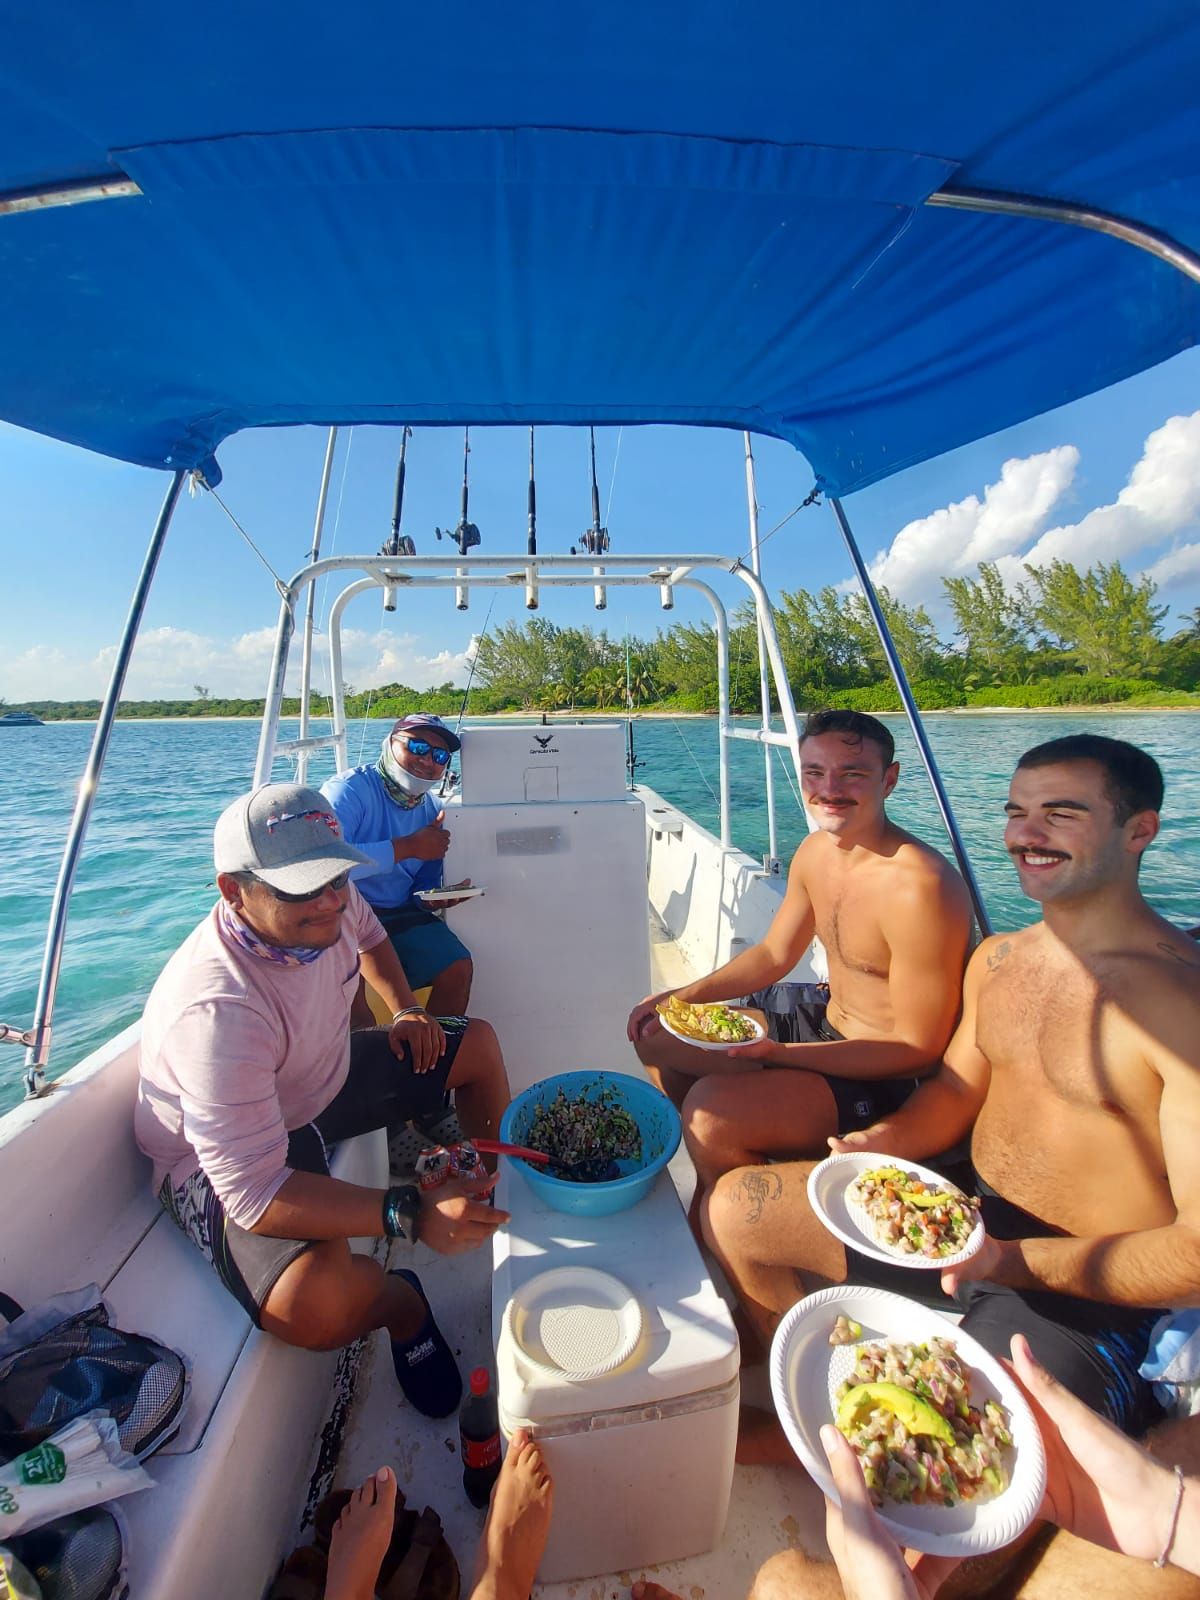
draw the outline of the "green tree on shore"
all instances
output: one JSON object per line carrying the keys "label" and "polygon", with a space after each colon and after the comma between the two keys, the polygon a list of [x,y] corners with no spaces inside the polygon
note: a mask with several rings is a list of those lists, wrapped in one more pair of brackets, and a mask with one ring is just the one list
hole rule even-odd
{"label": "green tree on shore", "polygon": [[1063,650],[1075,656],[1084,672],[1104,677],[1151,677],[1158,671],[1156,658],[1161,639],[1161,624],[1169,608],[1153,604],[1157,586],[1146,576],[1134,583],[1118,563],[1101,563],[1082,574],[1071,564],[1058,560],[1043,568],[1026,567],[1035,587],[1034,617],[1038,625]]}

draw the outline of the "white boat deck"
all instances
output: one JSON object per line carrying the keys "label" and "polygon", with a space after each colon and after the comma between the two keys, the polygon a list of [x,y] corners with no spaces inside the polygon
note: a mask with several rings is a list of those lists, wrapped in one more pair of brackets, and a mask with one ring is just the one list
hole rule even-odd
{"label": "white boat deck", "polygon": [[[703,1600],[706,1595],[734,1600],[747,1593],[758,1566],[779,1550],[800,1545],[816,1553],[824,1552],[823,1503],[819,1492],[801,1470],[737,1467],[725,1536],[713,1552],[660,1567],[535,1587],[535,1594],[554,1600],[620,1600],[634,1580],[647,1575],[689,1600]],[[468,1593],[476,1546],[485,1515],[471,1506],[462,1492],[456,1417],[430,1422],[410,1409],[399,1394],[384,1336],[377,1335],[361,1367],[353,1408],[336,1474],[337,1486],[353,1485],[385,1462],[391,1464],[410,1503],[418,1509],[429,1503],[438,1511],[463,1573],[464,1591]],[[413,1264],[420,1273],[442,1328],[456,1352],[464,1379],[474,1365],[493,1365],[490,1305],[491,1252],[485,1249],[457,1259],[439,1258],[422,1246],[394,1245],[392,1265]],[[684,955],[652,917],[651,944],[654,988],[681,984],[691,975]],[[743,1400],[769,1405],[765,1367],[743,1370]],[[682,1147],[670,1170],[684,1205],[690,1199],[693,1181],[691,1165]]]}

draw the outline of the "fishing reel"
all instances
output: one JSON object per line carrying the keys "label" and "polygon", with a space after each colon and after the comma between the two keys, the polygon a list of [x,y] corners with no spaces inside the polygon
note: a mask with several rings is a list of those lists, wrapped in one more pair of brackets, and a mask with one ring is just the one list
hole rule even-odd
{"label": "fishing reel", "polygon": [[410,536],[401,535],[387,541],[380,549],[379,554],[390,557],[412,557],[416,555],[416,549],[414,541]]}
{"label": "fishing reel", "polygon": [[465,555],[468,549],[481,545],[481,534],[476,524],[462,519],[454,530],[445,530],[435,526],[435,535],[439,541],[445,537],[455,543],[461,555]]}
{"label": "fishing reel", "polygon": [[589,556],[599,556],[607,553],[610,547],[610,539],[607,529],[593,525],[580,536],[579,545],[582,553]]}

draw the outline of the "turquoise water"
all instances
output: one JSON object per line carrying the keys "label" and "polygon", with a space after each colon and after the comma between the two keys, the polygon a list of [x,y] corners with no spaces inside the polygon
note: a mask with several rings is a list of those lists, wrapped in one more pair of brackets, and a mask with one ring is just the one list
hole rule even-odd
{"label": "turquoise water", "polygon": [[[212,823],[223,806],[249,781],[257,736],[256,722],[122,722],[117,725],[76,884],[56,1013],[52,1074],[60,1074],[133,1019],[165,958],[208,908],[214,893],[210,853]],[[1002,808],[1009,776],[1020,752],[1037,742],[1083,728],[1133,740],[1154,752],[1167,776],[1163,832],[1147,857],[1143,885],[1156,907],[1179,924],[1200,921],[1200,777],[1195,760],[1200,717],[1191,713],[1077,715],[934,715],[927,721],[931,738],[996,926],[1018,926],[1034,919],[1035,908],[1022,898],[1001,846]],[[0,836],[7,840],[0,892],[0,1021],[27,1026],[31,1018],[51,894],[74,797],[93,731],[91,724],[50,724],[0,731]],[[717,739],[712,718],[637,723],[638,777],[708,828],[716,829]],[[733,841],[756,856],[767,849],[761,748],[738,741],[731,752]],[[898,821],[934,842],[942,842],[940,823],[904,719],[891,718],[903,772],[890,809]],[[777,758],[776,781],[781,855],[789,855],[805,831],[794,793]],[[0,1045],[0,1110],[19,1100],[23,1051]],[[386,724],[381,722],[368,733],[367,747],[373,756]],[[311,775],[320,783],[332,767],[317,760]],[[290,765],[280,762],[277,777],[290,777]]]}

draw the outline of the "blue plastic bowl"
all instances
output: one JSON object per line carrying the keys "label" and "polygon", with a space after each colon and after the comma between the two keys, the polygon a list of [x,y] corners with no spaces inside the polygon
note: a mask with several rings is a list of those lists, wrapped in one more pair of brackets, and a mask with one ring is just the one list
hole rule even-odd
{"label": "blue plastic bowl", "polygon": [[570,1099],[582,1094],[594,1099],[605,1090],[612,1091],[615,1100],[634,1117],[642,1133],[642,1159],[619,1161],[620,1177],[608,1182],[572,1182],[557,1178],[521,1159],[513,1157],[513,1164],[538,1197],[555,1210],[579,1216],[605,1216],[630,1209],[651,1190],[659,1173],[675,1154],[681,1139],[681,1120],[672,1102],[649,1083],[628,1075],[597,1071],[577,1071],[553,1076],[530,1087],[511,1102],[502,1119],[498,1136],[503,1142],[526,1144],[537,1106],[552,1101],[562,1088]]}

